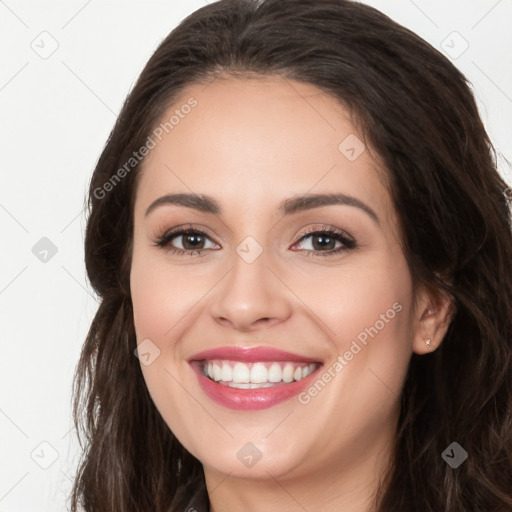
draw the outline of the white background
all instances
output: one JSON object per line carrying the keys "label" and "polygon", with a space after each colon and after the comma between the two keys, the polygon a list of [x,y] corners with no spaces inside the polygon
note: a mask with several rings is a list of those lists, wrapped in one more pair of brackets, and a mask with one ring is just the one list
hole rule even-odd
{"label": "white background", "polygon": [[[68,510],[67,501],[78,450],[70,415],[71,383],[79,352],[97,304],[86,280],[83,261],[84,201],[88,181],[121,106],[144,65],[161,40],[188,14],[207,3],[203,0],[145,1],[68,0],[59,2],[0,0],[0,65],[1,151],[0,224],[1,228],[0,305],[2,328],[0,367],[0,512],[52,512]],[[469,44],[466,51],[452,60],[472,81],[483,120],[498,151],[512,162],[512,67],[509,60],[512,47],[512,2],[508,0],[372,0],[367,2],[419,34],[434,46],[451,52],[453,57]],[[31,250],[42,237],[50,238],[58,253],[42,263]],[[503,159],[499,170],[510,184],[512,172]],[[57,45],[52,56],[43,55]]]}

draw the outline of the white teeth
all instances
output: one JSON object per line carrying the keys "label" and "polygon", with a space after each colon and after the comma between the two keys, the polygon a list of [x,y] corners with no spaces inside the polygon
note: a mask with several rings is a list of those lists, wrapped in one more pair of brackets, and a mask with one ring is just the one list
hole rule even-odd
{"label": "white teeth", "polygon": [[217,381],[221,380],[221,370],[220,366],[216,363],[214,363],[213,366],[213,377],[215,381]]}
{"label": "white teeth", "polygon": [[232,372],[232,378],[235,383],[250,383],[250,370],[248,366],[238,361],[234,366]]}
{"label": "white teeth", "polygon": [[310,374],[315,370],[316,366],[314,363],[307,366],[302,369],[302,378],[304,378]]}
{"label": "white teeth", "polygon": [[265,366],[261,363],[255,363],[250,372],[250,379],[251,383],[263,383],[268,381],[268,371]]}
{"label": "white teeth", "polygon": [[233,380],[233,371],[231,367],[228,363],[224,363],[222,367],[221,376],[221,380],[224,381],[229,382]]}
{"label": "white teeth", "polygon": [[256,389],[263,388],[272,387],[272,383],[267,382],[263,383],[236,383],[232,382],[227,384],[228,387],[243,389]]}
{"label": "white teeth", "polygon": [[268,381],[271,383],[277,383],[281,381],[282,379],[282,370],[280,365],[276,362],[274,362],[270,367],[268,370]]}
{"label": "white teeth", "polygon": [[251,384],[251,389],[254,389],[272,387],[273,385],[273,384],[269,382],[265,382],[260,384],[252,383]]}
{"label": "white teeth", "polygon": [[283,381],[287,383],[289,383],[293,381],[294,367],[290,364],[286,364],[283,370]]}
{"label": "white teeth", "polygon": [[232,382],[227,386],[242,389],[250,389],[251,385],[250,383],[238,383]]}
{"label": "white teeth", "polygon": [[213,380],[221,384],[242,389],[255,389],[265,387],[269,387],[279,383],[289,383],[303,379],[318,368],[318,363],[313,363],[304,366],[304,363],[279,362],[268,363],[258,362],[248,364],[240,362],[214,360],[216,361],[206,361],[203,367],[203,374]]}

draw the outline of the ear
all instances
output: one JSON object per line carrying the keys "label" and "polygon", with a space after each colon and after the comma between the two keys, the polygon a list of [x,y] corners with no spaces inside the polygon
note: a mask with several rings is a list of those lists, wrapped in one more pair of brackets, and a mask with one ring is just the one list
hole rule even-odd
{"label": "ear", "polygon": [[413,352],[420,355],[434,351],[440,346],[451,322],[455,309],[455,305],[452,297],[443,290],[438,289],[432,290],[423,285],[417,294],[415,303],[413,341]]}

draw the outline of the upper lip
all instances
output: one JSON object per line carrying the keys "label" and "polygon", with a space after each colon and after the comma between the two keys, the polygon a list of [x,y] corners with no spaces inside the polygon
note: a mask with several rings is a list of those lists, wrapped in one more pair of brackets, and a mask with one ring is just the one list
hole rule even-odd
{"label": "upper lip", "polygon": [[320,360],[269,347],[260,346],[256,347],[230,346],[225,346],[200,352],[190,357],[187,361],[214,360],[231,360],[245,362],[257,362],[286,361],[316,363]]}

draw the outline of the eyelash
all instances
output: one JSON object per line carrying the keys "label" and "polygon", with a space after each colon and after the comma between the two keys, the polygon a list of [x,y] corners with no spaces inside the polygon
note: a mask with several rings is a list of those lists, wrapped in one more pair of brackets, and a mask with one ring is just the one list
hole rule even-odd
{"label": "eyelash", "polygon": [[[328,251],[300,250],[306,252],[308,256],[314,257],[321,256],[331,256],[339,254],[343,252],[351,250],[357,247],[356,242],[343,231],[332,228],[312,228],[301,235],[298,241],[292,245],[296,245],[313,234],[319,235],[323,235],[328,238],[332,238],[344,245],[337,249],[333,249]],[[188,235],[193,234],[205,237],[210,238],[205,232],[191,227],[185,228],[178,228],[165,233],[156,241],[155,245],[172,254],[180,256],[184,255],[197,256],[201,256],[210,249],[183,249],[167,247],[173,239],[183,235]]]}

